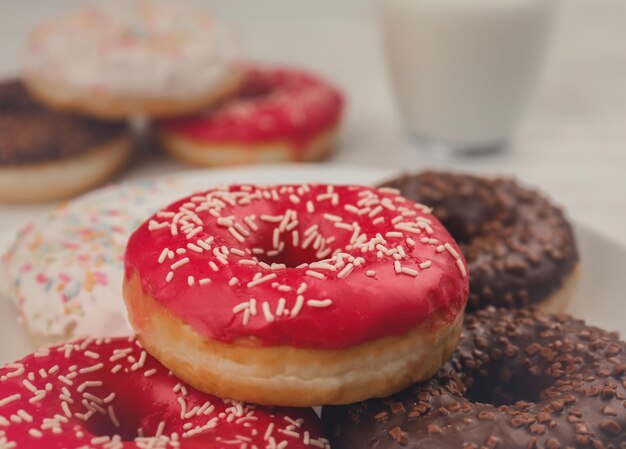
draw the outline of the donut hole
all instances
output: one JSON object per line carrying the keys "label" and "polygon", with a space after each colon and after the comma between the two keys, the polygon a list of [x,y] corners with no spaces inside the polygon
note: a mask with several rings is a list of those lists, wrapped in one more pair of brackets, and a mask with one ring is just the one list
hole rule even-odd
{"label": "donut hole", "polygon": [[303,250],[300,248],[295,248],[290,245],[286,245],[283,251],[276,255],[272,255],[272,249],[267,250],[263,255],[256,256],[259,260],[269,264],[283,264],[288,268],[294,268],[306,264],[310,264],[321,260],[315,249],[309,249]]}
{"label": "donut hole", "polygon": [[244,100],[255,100],[269,95],[274,91],[274,87],[270,85],[269,80],[265,79],[260,76],[257,77],[249,76],[244,85],[237,95],[238,98]]}
{"label": "donut hole", "polygon": [[535,403],[540,401],[542,392],[552,384],[546,379],[532,375],[524,366],[513,367],[499,361],[501,363],[492,363],[481,367],[479,371],[469,376],[466,382],[469,386],[465,396],[470,402],[488,404],[496,406],[512,405],[520,401],[524,402]]}
{"label": "donut hole", "polygon": [[[299,228],[299,233],[298,244],[295,245],[291,234],[287,233],[281,234],[280,239],[281,250],[277,252],[273,245],[273,232],[274,228],[270,228],[266,233],[259,233],[259,237],[255,245],[263,249],[263,253],[256,255],[257,259],[268,264],[283,264],[288,268],[294,268],[306,264],[310,264],[331,258],[333,254],[339,251],[343,253],[353,253],[354,251],[350,248],[349,235],[339,235],[325,223],[317,223],[313,222],[311,225],[317,224],[322,233],[318,234],[326,238],[333,237],[332,243],[325,243],[322,245],[314,240],[318,237],[310,238],[305,234],[308,226]],[[358,252],[357,256],[362,254]]]}
{"label": "donut hole", "polygon": [[[94,388],[88,388],[82,392],[73,392],[72,397],[79,398],[86,393],[90,395],[86,401],[92,403],[90,407],[82,400],[69,405],[76,424],[83,428],[85,432],[95,436],[118,436],[124,441],[133,441],[138,437],[144,436],[148,437],[156,434],[161,422],[165,424],[164,430],[171,433],[175,420],[172,411],[177,408],[170,384],[163,382],[149,382],[144,379],[135,381],[127,379],[127,375],[110,377],[106,380],[103,386]],[[112,401],[105,403],[93,405],[92,397],[103,399],[112,394],[116,395]],[[85,419],[80,418],[88,413],[91,406],[95,411]]]}

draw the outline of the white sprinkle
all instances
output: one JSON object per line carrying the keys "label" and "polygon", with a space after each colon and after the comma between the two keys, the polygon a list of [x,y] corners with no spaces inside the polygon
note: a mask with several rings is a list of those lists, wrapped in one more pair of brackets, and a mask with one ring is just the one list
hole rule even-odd
{"label": "white sprinkle", "polygon": [[396,224],[394,227],[399,230],[412,233],[415,234],[420,234],[421,230],[412,226],[406,224],[400,223],[401,224]]}
{"label": "white sprinkle", "polygon": [[320,308],[324,308],[329,306],[332,305],[332,300],[328,299],[322,300],[309,299],[306,303],[308,306],[313,307]]}
{"label": "white sprinkle", "polygon": [[209,278],[205,278],[201,279],[197,282],[201,285],[205,285],[211,282],[211,279]]}
{"label": "white sprinkle", "polygon": [[229,280],[228,285],[231,286],[231,287],[236,285],[239,284],[239,279],[236,277],[234,277]]}
{"label": "white sprinkle", "polygon": [[32,423],[33,421],[33,417],[24,410],[23,409],[19,409],[17,412],[17,415],[21,417],[22,419],[28,423]]}
{"label": "white sprinkle", "polygon": [[262,308],[265,318],[267,322],[271,322],[274,321],[274,317],[271,312],[270,309],[269,305],[267,302],[263,302],[262,304]]}
{"label": "white sprinkle", "polygon": [[200,247],[193,243],[188,243],[187,246],[187,248],[194,252],[201,253],[203,252],[203,248]]}
{"label": "white sprinkle", "polygon": [[278,248],[280,241],[280,232],[278,228],[275,228],[273,232],[273,237],[272,241],[273,245],[273,248]]}
{"label": "white sprinkle", "polygon": [[382,187],[378,188],[378,191],[382,193],[387,193],[392,194],[399,195],[402,193],[398,189],[390,187]]}
{"label": "white sprinkle", "polygon": [[378,205],[367,215],[372,218],[374,217],[384,209],[379,205]]}
{"label": "white sprinkle", "polygon": [[98,364],[80,369],[79,369],[78,373],[83,374],[94,372],[99,370],[103,368],[104,366],[104,364],[102,363],[98,363]]}
{"label": "white sprinkle", "polygon": [[66,402],[61,402],[61,407],[66,417],[70,418],[72,416],[69,406]]}
{"label": "white sprinkle", "polygon": [[254,221],[254,216],[245,216],[243,220],[248,226],[248,227],[254,231],[258,231],[258,227]]}
{"label": "white sprinkle", "polygon": [[334,223],[334,227],[345,230],[349,231],[353,231],[353,229],[352,225],[346,223],[340,222],[336,222],[338,223]]}
{"label": "white sprinkle", "polygon": [[213,261],[209,261],[208,264],[213,271],[217,272],[219,269],[217,265]]}
{"label": "white sprinkle", "polygon": [[24,386],[28,389],[33,393],[37,393],[37,389],[29,380],[25,379],[22,382]]}
{"label": "white sprinkle", "polygon": [[160,255],[158,259],[158,263],[161,264],[164,262],[168,254],[169,250],[168,248],[164,248]]}
{"label": "white sprinkle", "polygon": [[193,286],[195,283],[195,277],[193,276],[188,276],[187,280],[188,282],[188,286]]}
{"label": "white sprinkle", "polygon": [[414,276],[414,277],[418,275],[418,272],[414,269],[407,267],[402,267],[401,270],[402,273],[405,274],[412,276]]}
{"label": "white sprinkle", "polygon": [[81,384],[77,389],[78,393],[83,393],[87,388],[94,387],[99,387],[103,385],[103,381],[86,381]]}
{"label": "white sprinkle", "polygon": [[310,264],[310,267],[314,269],[320,269],[332,271],[336,271],[338,269],[334,266],[327,262],[323,262],[322,261],[318,262],[314,262]]}
{"label": "white sprinkle", "polygon": [[73,384],[73,382],[65,376],[64,375],[60,375],[59,377],[58,375],[58,379],[69,386],[72,386]]}
{"label": "white sprinkle", "polygon": [[188,233],[187,234],[186,238],[189,239],[190,239],[193,237],[203,229],[201,228],[203,227],[199,226],[195,228],[190,232]]}
{"label": "white sprinkle", "polygon": [[190,258],[186,257],[182,259],[181,259],[170,266],[171,269],[174,270],[188,263]]}
{"label": "white sprinkle", "polygon": [[294,306],[291,311],[291,317],[293,318],[297,316],[301,310],[304,304],[304,298],[301,294],[296,297],[296,302]]}
{"label": "white sprinkle", "polygon": [[166,277],[166,282],[168,283],[172,281],[170,280],[172,280],[174,276],[174,272],[173,271],[169,271]]}
{"label": "white sprinkle", "polygon": [[446,242],[444,245],[445,249],[456,259],[460,259],[460,257],[458,253],[450,244]]}
{"label": "white sprinkle", "polygon": [[376,271],[374,270],[367,270],[365,274],[367,275],[365,276],[371,277],[375,277],[376,275]]}
{"label": "white sprinkle", "polygon": [[187,408],[185,400],[182,397],[178,396],[177,399],[181,407],[180,418],[183,419],[186,413],[186,408]]}
{"label": "white sprinkle", "polygon": [[240,234],[234,227],[229,227],[231,228],[228,228],[229,233],[238,241],[241,243],[245,242],[245,237]]}
{"label": "white sprinkle", "polygon": [[430,260],[420,263],[419,267],[422,269],[424,269],[429,268],[432,264],[433,263]]}
{"label": "white sprinkle", "polygon": [[153,368],[153,369],[148,370],[144,372],[144,376],[147,377],[149,377],[155,374],[156,374],[157,370]]}
{"label": "white sprinkle", "polygon": [[338,273],[337,277],[340,279],[341,279],[349,275],[352,271],[354,267],[353,263],[349,263]]}
{"label": "white sprinkle", "polygon": [[284,217],[283,215],[274,216],[268,215],[261,215],[260,218],[263,222],[264,221],[272,223],[278,223],[282,221]]}
{"label": "white sprinkle", "polygon": [[100,355],[96,353],[91,351],[85,351],[84,354],[86,356],[93,359],[99,359]]}
{"label": "white sprinkle", "polygon": [[334,222],[341,222],[343,221],[341,217],[333,214],[327,213],[326,212],[323,216],[325,219]]}
{"label": "white sprinkle", "polygon": [[316,271],[310,270],[308,270],[304,273],[307,275],[321,280],[326,279],[326,276],[323,274]]}
{"label": "white sprinkle", "polygon": [[385,235],[385,237],[390,238],[402,238],[403,236],[404,235],[400,232],[397,232],[393,231],[391,232],[387,232]]}
{"label": "white sprinkle", "polygon": [[248,302],[244,302],[235,306],[232,310],[234,314],[240,313],[242,311],[248,308],[249,307],[249,303]]}
{"label": "white sprinkle", "polygon": [[467,275],[466,269],[461,259],[460,258],[456,260],[456,264],[460,271],[463,277],[466,277]]}
{"label": "white sprinkle", "polygon": [[275,314],[277,316],[281,316],[283,313],[285,308],[286,302],[285,298],[280,297],[279,299]]}
{"label": "white sprinkle", "polygon": [[120,423],[114,412],[113,406],[109,405],[107,408],[108,415],[111,422],[114,426],[114,427],[118,428],[120,427]]}
{"label": "white sprinkle", "polygon": [[274,427],[274,423],[270,423],[268,426],[264,435],[264,440],[266,440],[266,441],[271,437]]}
{"label": "white sprinkle", "polygon": [[249,282],[248,283],[246,287],[251,288],[269,280],[276,278],[278,276],[274,273],[272,273],[265,276],[263,276]]}
{"label": "white sprinkle", "polygon": [[402,268],[401,263],[397,260],[395,260],[394,263],[394,268],[396,273],[398,273],[398,274],[402,272]]}
{"label": "white sprinkle", "polygon": [[0,407],[4,406],[12,402],[19,400],[21,397],[21,395],[19,394],[13,394],[13,395],[6,397],[0,400]]}
{"label": "white sprinkle", "polygon": [[227,218],[221,217],[220,216],[217,220],[217,224],[220,226],[226,227],[230,227],[229,228],[233,226],[233,221]]}

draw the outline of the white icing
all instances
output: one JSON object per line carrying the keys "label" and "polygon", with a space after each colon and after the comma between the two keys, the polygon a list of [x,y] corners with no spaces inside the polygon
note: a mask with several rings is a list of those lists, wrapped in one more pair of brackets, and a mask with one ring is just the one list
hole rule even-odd
{"label": "white icing", "polygon": [[128,335],[132,332],[128,324],[122,296],[123,256],[127,239],[137,226],[158,209],[179,198],[207,187],[204,182],[167,179],[156,181],[147,181],[108,187],[81,197],[58,207],[22,229],[11,248],[2,258],[2,275],[7,282],[9,296],[16,306],[29,331],[36,337],[51,340],[64,337],[68,329],[73,329],[69,337],[106,337]]}
{"label": "white icing", "polygon": [[41,25],[32,33],[26,55],[25,70],[28,76],[39,77],[54,85],[68,86],[87,92],[107,92],[129,96],[190,97],[204,95],[221,85],[234,72],[238,53],[230,28],[221,23],[217,23],[206,13],[187,6],[185,2],[177,2],[166,0],[115,0],[100,3],[91,7],[82,9],[70,15]]}

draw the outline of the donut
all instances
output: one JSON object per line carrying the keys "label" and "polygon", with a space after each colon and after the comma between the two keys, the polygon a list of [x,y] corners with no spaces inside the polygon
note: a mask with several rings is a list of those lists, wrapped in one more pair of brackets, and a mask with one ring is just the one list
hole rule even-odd
{"label": "donut", "polygon": [[433,379],[385,399],[375,399],[350,405],[325,407],[321,416],[333,449],[394,448],[403,447],[437,449],[457,448],[470,449],[567,449],[571,448],[608,449],[624,448],[626,440],[626,346],[615,334],[586,325],[583,321],[564,315],[549,315],[538,311],[535,306],[520,310],[488,307],[466,316],[459,348],[452,358]]}
{"label": "donut", "polygon": [[434,208],[434,214],[447,228],[459,244],[467,260],[470,273],[470,291],[468,305],[470,311],[490,305],[519,308],[536,304],[546,311],[560,312],[564,310],[575,288],[579,275],[579,259],[576,241],[572,227],[561,210],[539,193],[529,189],[508,178],[490,178],[444,172],[426,171],[417,174],[402,176],[383,184],[400,190],[406,197]]}
{"label": "donut", "polygon": [[57,112],[44,108],[31,99],[21,82],[16,80],[0,81],[0,202],[27,202],[55,200],[71,196],[99,185],[118,171],[129,158],[131,151],[131,141],[126,124],[119,122],[107,123]]}
{"label": "donut", "polygon": [[37,98],[55,108],[74,111],[102,118],[122,118],[136,114],[152,117],[172,116],[197,112],[232,95],[240,86],[242,79],[238,61],[238,51],[229,27],[184,2],[169,0],[114,0],[87,6],[62,17],[44,23],[34,29],[27,44],[23,74],[27,87]]}
{"label": "donut", "polygon": [[433,375],[455,349],[468,291],[465,260],[449,234],[424,206],[406,200],[395,191],[357,186],[305,185],[234,185],[214,188],[180,200],[159,211],[139,227],[128,240],[125,256],[124,296],[131,324],[145,348],[178,376],[201,391],[254,403],[296,406],[351,402],[359,398],[385,395]]}
{"label": "donut", "polygon": [[252,163],[318,160],[328,155],[333,147],[342,116],[344,102],[342,94],[334,87],[311,74],[295,68],[272,68],[250,67],[245,71],[244,85],[236,96],[200,115],[161,121],[155,128],[164,148],[175,158],[198,166],[213,166]]}
{"label": "donut", "polygon": [[7,449],[45,448],[50,449],[76,448],[95,449],[137,449],[280,448],[329,448],[327,441],[322,437],[319,419],[312,409],[266,408],[208,395],[196,390],[177,379],[162,365],[142,349],[134,339],[118,339],[80,340],[36,352],[19,361],[0,368],[0,447]]}
{"label": "donut", "polygon": [[123,277],[123,253],[129,236],[145,217],[153,213],[163,204],[199,189],[200,181],[166,177],[158,180],[149,180],[109,186],[60,205],[22,227],[11,245],[0,259],[3,292],[17,307],[20,319],[35,347],[82,337],[100,337],[129,335],[132,331],[127,322],[125,306],[120,296]]}

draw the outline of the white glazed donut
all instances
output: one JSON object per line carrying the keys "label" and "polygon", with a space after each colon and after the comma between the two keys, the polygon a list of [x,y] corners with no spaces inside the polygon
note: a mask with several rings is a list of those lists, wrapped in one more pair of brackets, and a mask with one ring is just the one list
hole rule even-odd
{"label": "white glazed donut", "polygon": [[123,253],[127,239],[136,226],[161,205],[197,188],[192,182],[166,178],[158,181],[144,181],[118,186],[111,186],[83,196],[60,206],[24,227],[9,250],[2,258],[2,274],[8,287],[6,293],[18,308],[20,317],[31,339],[38,345],[63,341],[71,338],[88,336],[97,337],[127,335],[131,333],[122,299]]}
{"label": "white glazed donut", "polygon": [[203,11],[196,10],[185,3],[166,0],[114,0],[83,8],[67,16],[42,24],[33,31],[27,48],[24,78],[32,93],[50,105],[103,117],[122,117],[132,114],[145,114],[149,116],[168,116],[184,114],[200,110],[229,95],[237,89],[241,82],[236,56],[238,52],[230,29]]}

